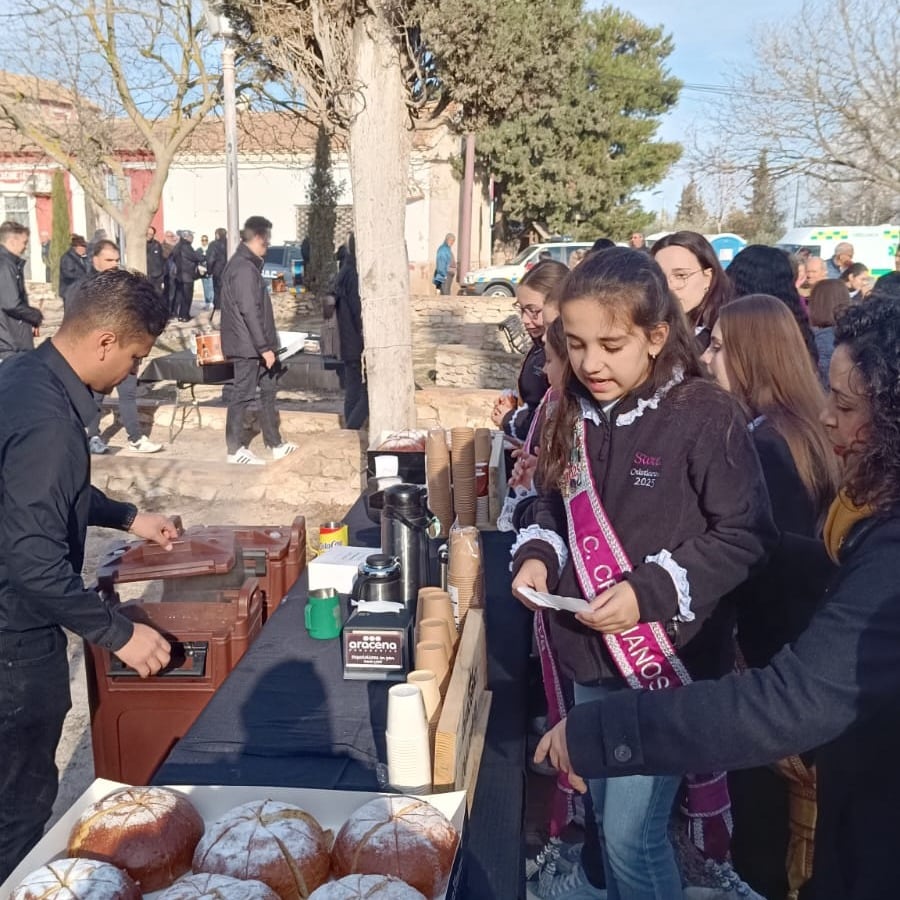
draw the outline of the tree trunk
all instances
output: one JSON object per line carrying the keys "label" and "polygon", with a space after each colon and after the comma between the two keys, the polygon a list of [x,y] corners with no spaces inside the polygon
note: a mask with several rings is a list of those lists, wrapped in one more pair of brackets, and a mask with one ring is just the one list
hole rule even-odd
{"label": "tree trunk", "polygon": [[364,107],[350,127],[349,152],[365,349],[364,353],[370,409],[369,435],[376,436],[383,430],[401,430],[415,426],[414,378],[412,364],[408,257],[405,242],[405,219],[409,171],[410,137],[405,99],[406,91],[390,26],[379,15],[358,19],[354,29],[354,54]]}
{"label": "tree trunk", "polygon": [[125,252],[123,256],[123,263],[129,268],[146,274],[146,235],[150,219],[145,220],[145,216],[136,216],[132,215],[127,218],[124,228],[125,242]]}

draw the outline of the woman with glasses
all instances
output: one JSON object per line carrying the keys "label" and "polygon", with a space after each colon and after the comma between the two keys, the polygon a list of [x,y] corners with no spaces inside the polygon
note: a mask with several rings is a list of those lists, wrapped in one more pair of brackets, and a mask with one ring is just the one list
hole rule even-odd
{"label": "woman with glasses", "polygon": [[492,422],[506,433],[522,442],[527,436],[538,406],[548,388],[548,381],[544,372],[545,358],[543,340],[545,329],[543,311],[546,298],[570,273],[566,265],[553,260],[543,260],[528,271],[518,286],[515,308],[522,319],[524,327],[533,343],[522,364],[518,381],[518,397],[506,393],[498,398],[494,405],[491,415]]}
{"label": "woman with glasses", "polygon": [[651,252],[667,278],[670,290],[676,295],[693,328],[702,352],[708,347],[711,331],[717,319],[719,310],[733,296],[731,286],[712,246],[701,234],[690,231],[680,231],[665,236],[654,243]]}

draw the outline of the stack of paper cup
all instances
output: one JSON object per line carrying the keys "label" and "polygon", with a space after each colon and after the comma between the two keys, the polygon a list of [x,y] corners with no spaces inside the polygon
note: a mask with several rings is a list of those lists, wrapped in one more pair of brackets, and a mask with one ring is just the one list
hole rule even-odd
{"label": "stack of paper cup", "polygon": [[438,618],[446,621],[453,639],[454,647],[458,639],[458,633],[455,613],[449,593],[436,588],[420,588],[416,613],[416,625],[424,619]]}
{"label": "stack of paper cup", "polygon": [[479,533],[475,527],[464,528],[456,526],[450,531],[449,546],[448,591],[455,607],[458,627],[461,632],[468,608],[480,606],[483,590],[482,554]]}
{"label": "stack of paper cup", "polygon": [[491,430],[484,428],[477,428],[475,432],[475,459],[476,481],[476,523],[480,528],[488,525],[490,521],[489,498],[489,471],[491,452]]}
{"label": "stack of paper cup", "polygon": [[434,641],[443,644],[446,651],[447,657],[451,664],[455,646],[454,636],[456,631],[454,626],[452,632],[446,619],[435,617],[421,619],[417,627],[416,636],[417,642],[429,642]]}
{"label": "stack of paper cup", "polygon": [[441,536],[446,537],[453,520],[453,508],[451,488],[451,477],[450,454],[444,429],[437,428],[428,432],[426,443],[426,476],[429,508],[441,523]]}
{"label": "stack of paper cup", "polygon": [[476,519],[475,447],[475,436],[474,429],[466,427],[451,428],[451,452],[454,508],[457,521],[463,526],[474,526]]}
{"label": "stack of paper cup", "polygon": [[435,673],[425,669],[418,669],[409,673],[407,677],[407,683],[417,685],[422,694],[429,726],[429,744],[433,754],[435,736],[440,717],[441,707],[442,702],[437,680]]}
{"label": "stack of paper cup", "polygon": [[445,646],[442,641],[421,641],[416,644],[414,661],[416,669],[428,669],[435,673],[438,686],[442,696],[446,690],[450,673],[450,660]]}
{"label": "stack of paper cup", "polygon": [[388,779],[393,788],[404,793],[430,793],[432,788],[431,753],[429,742],[429,730],[423,693],[418,685],[406,683],[392,686],[389,691],[388,698],[386,739]]}

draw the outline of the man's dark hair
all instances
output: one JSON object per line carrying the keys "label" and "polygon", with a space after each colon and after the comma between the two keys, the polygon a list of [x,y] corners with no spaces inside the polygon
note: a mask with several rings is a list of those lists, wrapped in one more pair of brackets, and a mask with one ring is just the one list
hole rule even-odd
{"label": "man's dark hair", "polygon": [[131,340],[147,335],[157,338],[167,325],[169,314],[167,301],[160,296],[153,285],[144,275],[122,269],[113,269],[84,280],[76,289],[66,304],[62,329],[75,334],[84,334],[97,329],[105,329],[115,332],[120,339]]}
{"label": "man's dark hair", "polygon": [[148,231],[152,232],[151,238],[155,238],[155,236],[157,232],[155,227],[151,225],[148,226]]}
{"label": "man's dark hair", "polygon": [[261,216],[251,216],[246,221],[241,233],[241,239],[245,242],[257,237],[265,237],[271,230],[273,226],[271,221]]}
{"label": "man's dark hair", "polygon": [[82,235],[78,234],[72,234],[71,236],[70,243],[71,247],[86,247],[87,243],[85,239]]}
{"label": "man's dark hair", "polygon": [[30,229],[26,226],[12,220],[8,220],[0,224],[0,243],[5,243],[9,237],[13,235],[30,234]]}
{"label": "man's dark hair", "polygon": [[217,228],[215,231],[215,238],[221,240],[225,239],[227,235],[226,229],[222,228]]}
{"label": "man's dark hair", "polygon": [[113,249],[116,253],[120,252],[118,245],[114,241],[107,239],[102,239],[93,244],[92,257],[98,257],[102,251],[108,248]]}

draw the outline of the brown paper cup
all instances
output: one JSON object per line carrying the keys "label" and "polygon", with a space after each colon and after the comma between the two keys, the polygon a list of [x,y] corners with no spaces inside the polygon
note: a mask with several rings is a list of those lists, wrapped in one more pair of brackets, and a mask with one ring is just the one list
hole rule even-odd
{"label": "brown paper cup", "polygon": [[443,618],[433,618],[421,618],[417,630],[417,641],[422,642],[438,641],[443,644],[447,653],[448,661],[452,659],[454,646],[454,641],[447,620]]}
{"label": "brown paper cup", "polygon": [[443,643],[438,641],[424,641],[416,644],[415,663],[417,669],[428,669],[434,672],[442,695],[446,688],[450,669],[449,657]]}

